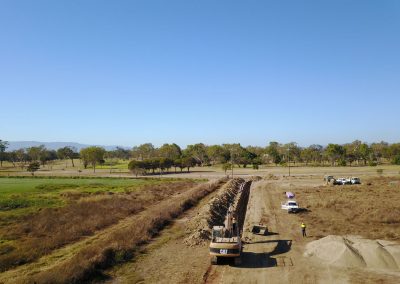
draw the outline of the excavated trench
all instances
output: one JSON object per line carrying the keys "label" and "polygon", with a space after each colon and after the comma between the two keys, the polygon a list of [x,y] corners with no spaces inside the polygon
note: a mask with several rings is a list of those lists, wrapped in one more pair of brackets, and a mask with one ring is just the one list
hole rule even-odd
{"label": "excavated trench", "polygon": [[205,206],[201,209],[199,214],[188,223],[186,231],[190,234],[185,240],[185,243],[189,245],[197,245],[209,240],[211,236],[211,230],[213,226],[223,225],[229,208],[232,204],[239,230],[242,231],[243,226],[246,213],[247,205],[249,198],[250,188],[252,181],[247,181],[241,178],[235,178],[222,187],[214,198]]}

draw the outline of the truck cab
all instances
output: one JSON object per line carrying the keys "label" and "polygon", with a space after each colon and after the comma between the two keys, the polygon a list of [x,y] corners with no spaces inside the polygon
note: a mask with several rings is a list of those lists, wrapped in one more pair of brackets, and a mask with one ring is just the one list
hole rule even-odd
{"label": "truck cab", "polygon": [[281,205],[281,208],[285,210],[288,210],[288,213],[297,213],[299,211],[299,207],[297,202],[294,200],[289,200],[285,202],[284,201]]}

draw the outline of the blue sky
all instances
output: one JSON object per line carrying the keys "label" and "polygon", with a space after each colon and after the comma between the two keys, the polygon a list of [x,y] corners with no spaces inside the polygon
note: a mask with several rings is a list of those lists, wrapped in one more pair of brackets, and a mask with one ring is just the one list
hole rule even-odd
{"label": "blue sky", "polygon": [[150,141],[157,145],[167,142],[175,142],[183,146],[201,141],[208,144],[234,142],[263,146],[273,140],[284,142],[297,141],[300,145],[350,142],[357,139],[369,142],[384,140],[390,142],[400,141],[399,123],[400,119],[400,1],[320,1],[216,1],[212,0],[152,1],[102,1],[96,0],[36,1],[0,0],[0,120],[0,140],[74,141],[83,143],[133,145]]}

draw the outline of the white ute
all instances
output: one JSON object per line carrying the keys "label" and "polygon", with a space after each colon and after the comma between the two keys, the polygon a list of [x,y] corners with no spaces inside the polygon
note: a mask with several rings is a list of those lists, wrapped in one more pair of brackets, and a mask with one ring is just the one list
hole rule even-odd
{"label": "white ute", "polygon": [[288,213],[297,213],[299,211],[299,207],[297,202],[294,200],[289,200],[281,204],[281,208],[285,210],[288,210]]}

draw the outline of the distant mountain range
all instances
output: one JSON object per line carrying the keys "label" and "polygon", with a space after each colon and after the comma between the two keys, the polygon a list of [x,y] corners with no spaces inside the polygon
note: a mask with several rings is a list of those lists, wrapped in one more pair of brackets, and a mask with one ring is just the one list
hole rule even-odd
{"label": "distant mountain range", "polygon": [[68,146],[72,147],[79,151],[83,148],[85,148],[91,146],[100,146],[106,149],[107,151],[114,150],[118,147],[120,147],[126,149],[130,149],[130,147],[111,145],[106,146],[102,145],[96,145],[82,144],[74,142],[50,142],[28,141],[9,141],[9,145],[7,149],[7,151],[11,151],[16,150],[22,148],[26,148],[38,146],[43,145],[48,149],[51,150],[55,150]]}

